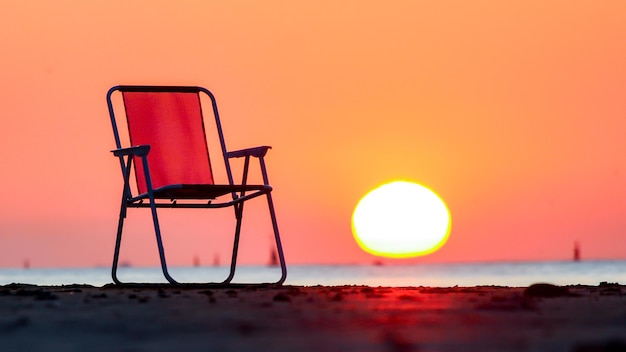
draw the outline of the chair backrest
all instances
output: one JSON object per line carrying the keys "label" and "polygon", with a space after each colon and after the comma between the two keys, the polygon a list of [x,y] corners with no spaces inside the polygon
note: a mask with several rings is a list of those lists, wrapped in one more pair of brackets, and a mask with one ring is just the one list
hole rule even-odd
{"label": "chair backrest", "polygon": [[[151,149],[148,156],[152,186],[154,188],[175,184],[213,184],[214,180],[206,137],[200,96],[200,92],[207,93],[212,101],[222,146],[222,152],[225,153],[222,133],[213,96],[203,88],[195,87],[155,87],[119,86],[111,89],[107,95],[117,146],[122,148],[111,101],[111,93],[116,90],[121,91],[127,123],[130,145],[150,145]],[[135,157],[134,162],[138,193],[148,192],[141,157]]]}

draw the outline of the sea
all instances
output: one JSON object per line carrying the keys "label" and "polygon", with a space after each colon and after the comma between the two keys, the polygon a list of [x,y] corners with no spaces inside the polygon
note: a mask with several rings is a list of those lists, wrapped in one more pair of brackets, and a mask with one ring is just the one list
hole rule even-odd
{"label": "sea", "polygon": [[[286,285],[309,286],[323,285],[328,286],[357,285],[399,287],[417,286],[440,287],[498,286],[525,287],[535,283],[549,283],[557,285],[598,285],[603,282],[626,284],[626,260],[615,260],[611,261],[578,261],[460,263],[392,265],[289,265]],[[90,268],[8,268],[0,269],[0,285],[18,283],[49,286],[81,284],[100,286],[112,283],[110,268],[106,267]],[[220,266],[174,267],[169,268],[171,276],[180,282],[200,283],[205,282],[221,282],[228,274],[229,267]],[[237,270],[233,283],[273,282],[279,279],[280,268],[268,266],[239,266]],[[119,280],[127,282],[166,283],[159,267],[123,267],[118,270]]]}

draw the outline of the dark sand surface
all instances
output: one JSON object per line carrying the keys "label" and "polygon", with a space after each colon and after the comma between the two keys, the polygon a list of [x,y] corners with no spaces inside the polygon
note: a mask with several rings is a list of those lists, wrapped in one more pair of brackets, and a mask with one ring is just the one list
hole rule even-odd
{"label": "dark sand surface", "polygon": [[598,286],[568,286],[534,285],[528,288],[490,287],[465,287],[443,288],[414,287],[400,288],[354,286],[205,288],[199,287],[120,287],[0,285],[0,351],[300,351],[626,351],[626,286],[605,283]]}

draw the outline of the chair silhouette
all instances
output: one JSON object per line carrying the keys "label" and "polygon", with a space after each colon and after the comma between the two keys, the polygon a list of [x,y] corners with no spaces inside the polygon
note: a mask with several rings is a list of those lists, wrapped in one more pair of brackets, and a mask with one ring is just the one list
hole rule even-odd
{"label": "chair silhouette", "polygon": [[[157,212],[157,208],[220,208],[233,207],[236,221],[229,276],[222,282],[214,284],[230,284],[235,274],[244,204],[248,200],[262,196],[266,197],[272,224],[277,252],[281,270],[281,277],[275,284],[281,284],[285,281],[287,272],[268,178],[264,157],[271,147],[265,146],[227,152],[215,98],[209,90],[201,87],[177,86],[114,86],[107,92],[107,102],[117,148],[111,152],[119,158],[123,179],[123,189],[112,268],[112,278],[115,284],[123,284],[117,276],[120,249],[124,222],[129,208],[150,208],[154,227],[162,272],[169,283],[178,284],[168,271]],[[214,152],[223,156],[227,184],[216,184],[209,153],[202,103],[207,100],[204,95],[210,100],[214,121],[220,152]],[[247,184],[250,158],[258,158],[263,184]],[[242,183],[234,183],[230,162],[234,158],[243,158]],[[124,109],[113,103],[112,98],[115,92],[121,93]],[[119,126],[128,131],[127,146],[123,145]],[[131,169],[134,169],[136,184],[131,186]]]}

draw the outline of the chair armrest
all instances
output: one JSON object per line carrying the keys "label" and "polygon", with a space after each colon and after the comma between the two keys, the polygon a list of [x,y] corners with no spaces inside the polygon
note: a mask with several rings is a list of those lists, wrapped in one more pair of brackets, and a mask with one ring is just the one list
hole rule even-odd
{"label": "chair armrest", "polygon": [[258,146],[260,147],[256,147],[239,150],[230,152],[227,153],[227,157],[230,158],[236,158],[249,156],[258,157],[264,157],[268,150],[271,149],[271,146]]}
{"label": "chair armrest", "polygon": [[139,156],[143,156],[147,155],[150,150],[150,145],[138,145],[140,146],[135,146],[113,150],[111,152],[117,157],[129,155]]}

